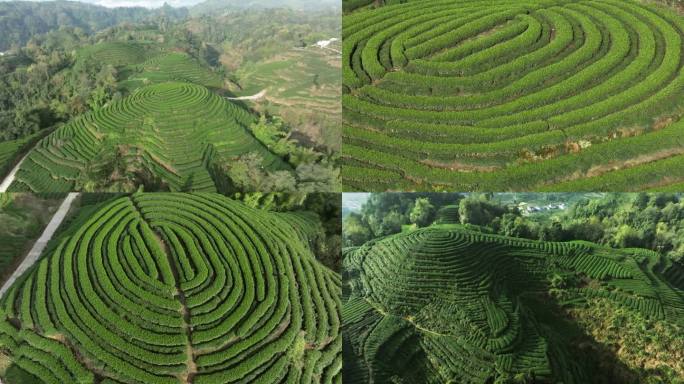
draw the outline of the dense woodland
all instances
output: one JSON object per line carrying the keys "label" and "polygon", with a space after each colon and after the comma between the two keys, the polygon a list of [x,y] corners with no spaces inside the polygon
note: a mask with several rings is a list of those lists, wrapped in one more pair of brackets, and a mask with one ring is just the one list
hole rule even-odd
{"label": "dense woodland", "polygon": [[140,7],[128,8],[106,8],[99,6],[70,1],[35,2],[23,1],[19,2],[0,2],[0,30],[4,32],[0,36],[0,51],[16,50],[26,44],[30,39],[39,34],[43,34],[64,27],[78,28],[85,33],[90,34],[106,28],[114,26],[123,22],[134,23],[162,17],[172,20],[179,20],[188,16],[188,10],[184,8],[176,9],[168,6],[153,10]]}

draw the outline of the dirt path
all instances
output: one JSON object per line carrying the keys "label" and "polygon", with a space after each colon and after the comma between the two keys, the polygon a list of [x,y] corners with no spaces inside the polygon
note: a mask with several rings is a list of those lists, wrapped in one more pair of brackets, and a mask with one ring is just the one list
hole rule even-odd
{"label": "dirt path", "polygon": [[338,54],[342,54],[342,51],[332,48],[328,47],[324,47],[323,49],[325,49],[329,50]]}
{"label": "dirt path", "polygon": [[266,95],[267,90],[263,88],[263,90],[256,94],[251,96],[231,97],[226,97],[226,99],[231,100],[258,100],[262,98]]}
{"label": "dirt path", "polygon": [[16,174],[24,160],[27,158],[31,151],[30,151],[25,155],[21,158],[21,159],[11,171],[0,184],[0,193],[8,192],[7,191],[7,190],[14,180]]}
{"label": "dirt path", "polygon": [[68,194],[44,230],[41,236],[34,244],[29,252],[21,263],[0,289],[0,297],[2,297],[5,293],[19,277],[37,261],[50,240],[66,216],[73,202],[79,195],[79,193],[73,192]]}
{"label": "dirt path", "polygon": [[183,327],[186,333],[188,341],[186,347],[187,360],[186,361],[186,368],[185,372],[181,373],[180,378],[181,382],[185,384],[192,384],[194,377],[197,373],[197,366],[195,360],[195,351],[192,342],[192,329],[190,315],[190,311],[187,305],[186,297],[181,285],[180,273],[171,253],[160,235],[156,234],[157,240],[168,259],[168,262],[174,277],[176,284],[176,294],[182,306],[182,313],[184,321]]}

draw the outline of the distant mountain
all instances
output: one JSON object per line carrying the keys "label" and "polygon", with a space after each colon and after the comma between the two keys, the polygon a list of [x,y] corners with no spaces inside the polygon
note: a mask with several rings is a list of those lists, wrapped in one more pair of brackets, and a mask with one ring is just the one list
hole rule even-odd
{"label": "distant mountain", "polygon": [[207,0],[191,8],[192,15],[211,13],[223,10],[257,8],[290,8],[300,10],[314,10],[312,11],[331,9],[341,9],[341,4],[339,0]]}
{"label": "distant mountain", "polygon": [[[87,34],[125,22],[138,22],[164,15],[172,19],[185,18],[188,14],[187,8],[174,8],[167,6],[153,10],[141,7],[117,8],[107,8],[102,6],[70,1],[45,1],[39,2],[17,1],[0,1],[0,51],[4,51],[10,48],[13,44],[24,45],[34,35],[48,32],[64,26],[82,28]],[[95,2],[116,2],[116,0],[89,0]],[[129,3],[145,3],[129,1]]]}

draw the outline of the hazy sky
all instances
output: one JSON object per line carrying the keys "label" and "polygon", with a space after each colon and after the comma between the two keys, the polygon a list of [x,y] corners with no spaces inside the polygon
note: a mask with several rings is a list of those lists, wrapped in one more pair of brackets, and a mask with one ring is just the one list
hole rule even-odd
{"label": "hazy sky", "polygon": [[[109,7],[127,7],[138,6],[152,8],[161,7],[166,2],[175,7],[190,6],[197,4],[204,0],[76,0],[78,1]],[[51,1],[49,0],[38,0],[41,1]],[[7,0],[0,0],[1,1],[9,1]]]}
{"label": "hazy sky", "polygon": [[[151,8],[156,8],[160,7],[166,2],[175,7],[191,6],[202,2],[205,0],[71,0],[108,7],[130,7],[135,6]],[[313,4],[319,4],[328,5],[335,4],[337,5],[341,4],[341,0],[307,0]],[[242,5],[251,4],[260,4],[258,0],[225,0],[226,3],[238,4]],[[300,6],[308,4],[306,0],[293,0],[292,3],[298,8],[303,8]],[[287,3],[287,0],[282,1],[274,0],[264,1],[272,6],[274,3],[278,5],[283,3]],[[50,0],[28,0],[31,1],[52,1]],[[5,1],[13,1],[11,0],[0,0],[0,2]]]}
{"label": "hazy sky", "polygon": [[108,7],[123,7],[139,6],[151,8],[161,7],[166,2],[170,5],[176,7],[189,6],[197,4],[204,0],[80,0],[82,1]]}
{"label": "hazy sky", "polygon": [[342,200],[342,206],[350,211],[359,212],[362,206],[370,196],[370,193],[343,193]]}

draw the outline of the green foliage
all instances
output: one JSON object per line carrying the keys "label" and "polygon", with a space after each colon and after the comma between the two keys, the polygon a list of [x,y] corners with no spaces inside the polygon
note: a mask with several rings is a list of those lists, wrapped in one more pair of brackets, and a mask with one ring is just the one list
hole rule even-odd
{"label": "green foliage", "polygon": [[477,225],[485,225],[493,221],[494,218],[500,216],[509,211],[508,209],[488,200],[485,195],[474,195],[460,201],[458,210],[461,223],[467,223]]}
{"label": "green foliage", "polygon": [[15,364],[14,364],[8,368],[5,374],[4,381],[8,384],[45,384],[36,377],[32,375]]}
{"label": "green foliage", "polygon": [[179,191],[214,191],[217,183],[210,173],[214,166],[224,164],[252,151],[264,160],[252,165],[255,170],[276,170],[289,168],[284,161],[264,147],[248,133],[245,127],[253,121],[253,116],[248,111],[217,96],[204,87],[187,83],[165,82],[138,89],[134,94],[73,120],[41,140],[22,165],[11,190],[29,190],[33,192],[83,190],[131,191],[142,185],[154,187],[158,190],[169,189]]}
{"label": "green foliage", "polygon": [[356,213],[352,213],[347,216],[344,219],[342,230],[344,241],[344,245],[347,247],[351,247],[362,244],[372,239],[372,233],[369,227],[363,219],[362,215]]}
{"label": "green foliage", "polygon": [[411,211],[409,215],[410,222],[422,227],[426,226],[434,222],[436,212],[435,208],[432,204],[429,199],[424,197],[425,198],[417,198],[414,206]]}
{"label": "green foliage", "polygon": [[[684,304],[680,289],[671,284],[664,275],[669,274],[681,282],[684,269],[673,268],[664,256],[644,249],[612,249],[586,242],[546,242],[474,231],[464,225],[437,225],[371,240],[359,247],[345,249],[343,271],[345,282],[342,331],[345,342],[345,379],[352,383],[418,382],[479,383],[607,383],[621,377],[620,382],[643,382],[649,376],[656,382],[677,383],[682,379],[680,337]],[[593,306],[596,301],[608,303],[610,310]],[[646,361],[658,368],[645,367]]]}
{"label": "green foliage", "polygon": [[54,210],[61,200],[61,196],[37,196],[26,194],[7,194],[0,194],[0,276],[8,276],[13,272],[11,268],[28,250],[33,242],[39,237],[43,229],[47,224]]}
{"label": "green foliage", "polygon": [[36,35],[43,34],[66,27],[77,28],[85,33],[92,33],[118,24],[122,22],[140,22],[153,19],[162,16],[174,20],[178,20],[187,16],[187,9],[160,9],[152,10],[140,7],[132,8],[111,8],[75,2],[56,2],[52,3],[34,2],[1,2],[0,7],[0,13],[4,16],[0,23],[0,30],[9,31],[0,38],[0,51],[4,51],[14,46],[22,46]]}
{"label": "green foliage", "polygon": [[[277,378],[294,375],[304,383],[337,382],[341,379],[339,317],[340,276],[316,259],[319,237],[325,238],[325,230],[315,214],[300,212],[277,213],[252,208],[219,194],[139,193],[98,202],[94,210],[82,213],[59,237],[55,246],[12,286],[0,303],[0,344],[13,362],[45,383],[92,383],[95,376],[115,382],[140,383],[172,383],[192,372],[194,383],[212,383],[230,380],[271,383]],[[331,212],[335,208],[315,199],[298,202],[301,207]]]}
{"label": "green foliage", "polygon": [[473,191],[550,189],[560,191],[618,190],[643,190],[658,185],[675,185],[683,180],[679,170],[684,157],[681,142],[673,139],[682,126],[679,103],[684,77],[679,72],[684,24],[682,16],[666,8],[633,0],[614,0],[581,4],[560,0],[511,2],[503,1],[426,1],[350,1],[343,4],[347,12],[343,21],[343,97],[344,185],[352,190],[446,190]]}

